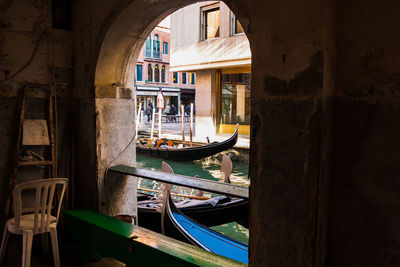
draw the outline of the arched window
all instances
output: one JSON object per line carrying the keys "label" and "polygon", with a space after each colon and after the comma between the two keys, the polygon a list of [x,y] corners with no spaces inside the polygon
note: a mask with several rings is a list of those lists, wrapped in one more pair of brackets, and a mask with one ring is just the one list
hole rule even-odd
{"label": "arched window", "polygon": [[157,34],[155,34],[153,40],[153,58],[160,58],[160,42],[159,35]]}
{"label": "arched window", "polygon": [[153,80],[153,72],[152,65],[150,64],[148,64],[148,70],[147,81],[152,82]]}
{"label": "arched window", "polygon": [[156,82],[160,82],[160,74],[159,65],[157,64],[155,65],[154,74],[154,81]]}
{"label": "arched window", "polygon": [[161,82],[164,83],[166,82],[166,67],[164,64],[161,69]]}
{"label": "arched window", "polygon": [[151,57],[151,37],[150,34],[146,40],[145,51],[145,57]]}

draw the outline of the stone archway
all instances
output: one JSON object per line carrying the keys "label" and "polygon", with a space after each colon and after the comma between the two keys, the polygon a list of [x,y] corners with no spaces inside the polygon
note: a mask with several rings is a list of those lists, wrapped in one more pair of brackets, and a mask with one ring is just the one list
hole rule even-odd
{"label": "stone archway", "polygon": [[[149,33],[164,17],[182,7],[198,1],[173,0],[175,1],[158,1],[156,6],[148,1],[135,1],[121,9],[120,13],[114,15],[113,20],[109,25],[108,30],[104,32],[103,40],[101,43],[96,65],[94,82],[95,88],[96,131],[97,171],[97,183],[99,195],[99,207],[101,211],[110,213],[127,213],[124,203],[114,204],[119,207],[109,208],[104,204],[109,202],[106,198],[108,197],[104,190],[104,185],[109,186],[110,182],[104,182],[104,171],[110,163],[126,146],[134,135],[135,125],[134,96],[134,76],[137,57]],[[136,165],[135,157],[121,159],[119,163],[130,165]],[[127,194],[128,184],[119,185],[122,194]],[[125,195],[119,198],[129,199],[129,195]],[[113,198],[113,204],[119,199]],[[248,24],[244,23],[244,28]]]}

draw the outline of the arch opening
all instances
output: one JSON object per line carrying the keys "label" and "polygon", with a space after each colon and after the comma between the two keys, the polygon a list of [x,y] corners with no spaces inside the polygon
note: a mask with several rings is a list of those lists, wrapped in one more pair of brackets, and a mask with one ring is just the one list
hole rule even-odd
{"label": "arch opening", "polygon": [[[249,43],[243,31],[237,29],[238,25],[243,28],[233,13],[223,1],[218,7],[213,6],[213,12],[208,11],[208,2],[196,3],[198,10],[197,15],[205,24],[197,25],[199,36],[211,28],[210,24],[214,24],[214,36],[209,35],[205,38],[199,37],[200,46],[204,46],[205,42],[215,42],[216,45],[229,48],[229,53],[233,54],[237,40],[246,39],[242,43],[247,43],[248,51],[247,57],[237,58],[236,63],[225,58],[222,50],[216,56],[203,47],[203,55],[212,59],[205,68],[204,64],[196,62],[203,67],[199,68],[187,67],[190,63],[178,61],[173,68],[162,60],[164,56],[173,57],[173,44],[165,41],[160,33],[153,34],[152,29],[167,15],[181,7],[189,2],[176,0],[163,5],[154,13],[140,23],[135,16],[127,15],[139,3],[133,3],[125,9],[108,30],[101,47],[97,65],[95,78],[96,96],[96,109],[98,113],[97,128],[104,132],[108,130],[112,134],[106,135],[99,134],[97,142],[98,146],[99,178],[100,203],[107,203],[102,174],[104,169],[110,161],[114,159],[134,135],[136,121],[135,112],[140,102],[144,108],[151,103],[155,105],[156,98],[145,95],[141,98],[138,94],[138,84],[156,86],[164,90],[167,84],[183,87],[186,91],[202,82],[203,89],[201,92],[192,92],[193,98],[188,97],[184,98],[180,91],[175,98],[172,92],[168,97],[167,103],[176,107],[176,115],[181,113],[179,107],[181,103],[188,104],[207,95],[204,108],[196,104],[196,137],[202,138],[209,137],[215,140],[219,131],[229,133],[236,121],[247,122],[245,133],[250,134],[250,81],[251,57]],[[215,22],[217,8],[221,10],[221,16],[226,22],[228,27],[224,29]],[[109,113],[122,114],[120,123],[116,124]],[[110,90],[116,93],[114,97],[103,98],[102,92]],[[127,207],[127,203],[119,203],[120,209],[114,209],[114,213],[123,212]],[[235,91],[235,96],[226,97],[221,86],[226,86],[225,91]],[[145,57],[160,61],[138,61],[141,54]],[[135,159],[124,159],[124,164],[135,165]],[[228,106],[231,119],[227,119],[228,115],[223,118],[222,113],[228,111]],[[224,102],[231,102],[223,109],[220,104]],[[100,207],[104,212],[109,212],[108,207]],[[229,12],[222,14],[223,8],[227,8]],[[207,16],[214,16],[214,21]],[[211,89],[205,90],[208,85]],[[231,25],[232,20],[236,25]],[[232,42],[231,38],[237,39]]]}

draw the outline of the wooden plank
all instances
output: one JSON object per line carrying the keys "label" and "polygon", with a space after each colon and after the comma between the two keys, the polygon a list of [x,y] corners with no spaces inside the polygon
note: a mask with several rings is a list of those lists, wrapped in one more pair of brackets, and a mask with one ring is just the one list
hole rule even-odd
{"label": "wooden plank", "polygon": [[18,162],[18,166],[35,166],[42,165],[40,166],[48,165],[52,165],[53,163],[52,161],[48,160],[45,160],[41,161],[20,161]]}
{"label": "wooden plank", "polygon": [[49,133],[47,125],[47,121],[43,119],[25,119],[24,118],[23,123],[22,145],[50,145],[50,142],[48,133]]}
{"label": "wooden plank", "polygon": [[[194,199],[201,200],[206,200],[212,198],[210,197],[206,197],[193,195],[180,194],[171,192],[171,195],[179,197]],[[143,188],[137,188],[137,189],[142,191],[155,193],[159,194],[160,192],[161,191],[151,189]]]}
{"label": "wooden plank", "polygon": [[175,174],[171,174],[163,172],[139,168],[122,165],[117,165],[110,168],[109,170],[137,177],[144,178],[177,185],[193,188],[209,192],[248,199],[249,197],[249,191],[248,187],[246,187],[223,183],[204,179],[181,175]]}

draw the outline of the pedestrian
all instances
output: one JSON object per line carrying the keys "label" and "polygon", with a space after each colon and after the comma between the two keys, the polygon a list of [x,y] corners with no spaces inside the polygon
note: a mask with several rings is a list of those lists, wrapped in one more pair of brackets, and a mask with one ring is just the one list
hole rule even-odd
{"label": "pedestrian", "polygon": [[171,120],[171,121],[175,121],[176,123],[176,119],[175,115],[176,113],[176,109],[174,105],[175,104],[171,104],[170,110]]}
{"label": "pedestrian", "polygon": [[189,117],[190,113],[190,106],[188,103],[185,107],[185,115],[188,115]]}
{"label": "pedestrian", "polygon": [[171,108],[169,104],[167,104],[165,108],[166,120],[167,122],[170,121],[170,108]]}
{"label": "pedestrian", "polygon": [[165,110],[165,114],[168,115],[170,114],[170,108],[171,108],[169,104],[167,104]]}
{"label": "pedestrian", "polygon": [[150,106],[151,110],[150,119],[152,120],[153,119],[152,117],[153,113],[152,115],[153,111],[153,107],[154,109],[152,102],[150,101],[148,105]]}
{"label": "pedestrian", "polygon": [[149,104],[146,109],[146,113],[148,120],[147,119],[148,123],[152,117],[152,108]]}

